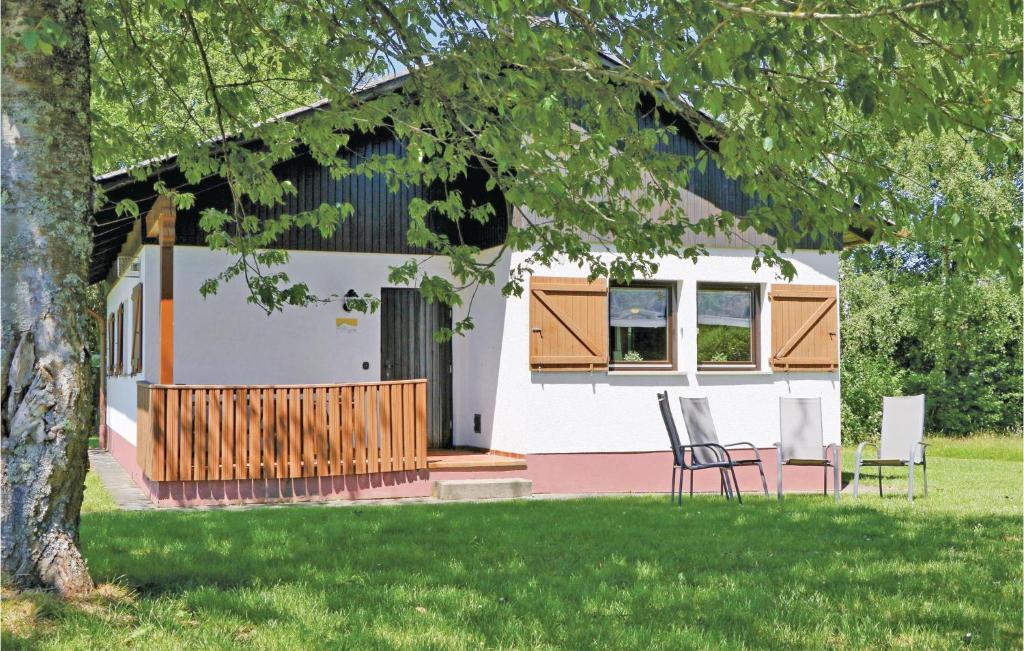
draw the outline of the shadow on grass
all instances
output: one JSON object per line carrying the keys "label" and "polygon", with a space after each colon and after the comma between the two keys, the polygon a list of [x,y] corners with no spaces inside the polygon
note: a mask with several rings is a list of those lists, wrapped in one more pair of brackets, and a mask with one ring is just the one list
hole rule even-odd
{"label": "shadow on grass", "polygon": [[[860,479],[860,494],[877,494],[879,477],[881,474],[883,486],[883,494],[890,494],[894,492],[901,492],[905,498],[907,488],[909,471],[907,467],[877,466],[869,466],[861,468]],[[846,493],[852,495],[852,489],[855,474],[850,463],[850,469],[842,469],[841,474],[841,487]],[[923,494],[923,472],[921,466],[915,466],[915,494]],[[934,481],[931,471],[929,473],[929,482]]]}
{"label": "shadow on grass", "polygon": [[782,503],[752,497],[744,507],[703,496],[678,509],[657,498],[351,508],[294,508],[196,512],[93,513],[83,520],[83,547],[97,581],[121,581],[139,590],[136,608],[148,602],[170,603],[190,614],[184,620],[150,607],[152,623],[189,640],[189,622],[213,638],[242,630],[292,630],[289,645],[420,646],[690,647],[737,645],[761,647],[866,645],[957,647],[968,632],[979,646],[1020,646],[1020,518],[1009,514],[968,518],[915,512],[889,513],[876,507],[847,503],[837,508],[826,498],[795,496]]}

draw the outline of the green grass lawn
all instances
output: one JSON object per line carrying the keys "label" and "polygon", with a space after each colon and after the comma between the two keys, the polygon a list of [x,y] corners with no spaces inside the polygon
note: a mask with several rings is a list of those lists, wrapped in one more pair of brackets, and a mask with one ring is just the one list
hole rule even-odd
{"label": "green grass lawn", "polygon": [[1022,648],[1022,463],[1020,438],[987,438],[976,441],[941,441],[931,449],[931,496],[907,504],[904,473],[887,475],[888,496],[845,497],[840,505],[822,496],[790,496],[783,503],[752,497],[742,506],[706,495],[675,509],[665,497],[335,508],[317,506],[181,512],[118,512],[93,477],[89,480],[81,541],[95,579],[106,585],[89,599],[67,604],[47,594],[4,595],[3,647],[72,648],[436,648],[862,648],[866,647],[961,648],[968,634],[973,648]]}

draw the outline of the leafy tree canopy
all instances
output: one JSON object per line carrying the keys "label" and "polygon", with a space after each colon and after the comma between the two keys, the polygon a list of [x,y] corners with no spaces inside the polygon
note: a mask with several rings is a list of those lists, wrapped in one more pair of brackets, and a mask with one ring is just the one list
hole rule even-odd
{"label": "leafy tree canopy", "polygon": [[[960,240],[976,236],[958,228],[956,218],[973,210],[986,214],[993,227],[1020,238],[1021,167],[987,163],[978,153],[970,136],[953,132],[937,136],[927,133],[893,143],[877,143],[899,173],[894,186],[920,206],[918,238],[853,249],[846,254],[841,269],[844,299],[842,303],[843,438],[854,441],[877,434],[880,423],[882,395],[927,394],[927,426],[930,431],[963,434],[984,430],[1021,429],[1021,290],[1019,278],[993,273],[983,259],[956,260],[951,254]],[[951,216],[955,223],[945,224],[937,215]]]}
{"label": "leafy tree canopy", "polygon": [[[278,203],[295,189],[273,177],[270,167],[303,146],[336,176],[382,172],[390,183],[446,183],[476,164],[530,219],[527,227],[510,232],[507,247],[533,251],[538,264],[560,255],[620,280],[651,271],[653,257],[677,252],[684,232],[750,227],[778,233],[777,246],[757,248],[755,263],[780,263],[779,254],[807,235],[823,240],[851,226],[873,231],[875,239],[942,235],[950,261],[1020,277],[1020,231],[994,218],[985,201],[923,202],[945,188],[920,188],[906,181],[930,154],[925,139],[944,147],[959,137],[967,176],[1020,167],[1021,3],[844,1],[812,4],[778,1],[742,4],[719,0],[688,2],[408,2],[292,0],[104,0],[89,8],[94,50],[95,160],[100,170],[172,151],[190,182],[213,174],[227,178],[235,198],[233,211],[206,210],[202,220],[212,246],[233,252],[238,261],[207,287],[240,274],[248,277],[255,301],[268,310],[318,299],[285,275],[258,272],[286,255],[262,250],[284,223],[300,223],[330,232],[353,208],[336,205],[261,223],[251,207]],[[747,215],[720,214],[697,221],[676,207],[655,222],[647,217],[654,203],[671,201],[703,158],[678,157],[656,146],[675,125],[638,131],[634,109],[643,99],[684,120],[711,148],[708,154],[763,202]],[[427,275],[414,260],[392,270],[393,281],[417,282],[428,297],[458,305],[463,289],[495,281],[490,258],[426,229],[424,218],[432,209],[453,219],[488,220],[490,208],[466,205],[457,193],[415,202],[410,239],[449,256],[452,281]],[[354,132],[391,132],[408,144],[409,156],[373,158],[351,167],[337,154]],[[368,81],[401,71],[409,74],[401,93],[358,95]],[[323,99],[303,120],[268,120],[277,113]],[[591,250],[595,239],[620,253],[613,262],[602,262]],[[999,199],[1019,203],[1019,187],[1001,190]],[[899,157],[885,154],[886,143],[905,143]],[[184,206],[193,198],[158,184]],[[521,292],[522,268],[505,290]],[[688,247],[681,254],[696,258],[701,247]]]}

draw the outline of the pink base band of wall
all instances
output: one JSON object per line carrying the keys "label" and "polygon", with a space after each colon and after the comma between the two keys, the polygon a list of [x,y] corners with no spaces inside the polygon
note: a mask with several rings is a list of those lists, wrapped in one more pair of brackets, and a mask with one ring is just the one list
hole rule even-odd
{"label": "pink base band of wall", "polygon": [[[518,478],[532,480],[534,494],[663,493],[668,494],[672,475],[672,457],[669,451],[645,452],[526,454],[526,469],[428,470],[314,478],[154,482],[145,477],[136,462],[135,447],[111,428],[108,436],[110,453],[157,506],[203,506],[235,504],[422,497],[430,496],[433,480]],[[785,467],[784,484],[786,492],[822,492],[823,469],[815,467]],[[735,470],[743,494],[762,492],[761,481],[756,467],[748,466]],[[712,469],[695,473],[694,492],[719,492],[719,473]],[[775,448],[760,450],[770,495],[775,496]],[[832,491],[832,474],[828,472],[828,491]],[[684,490],[690,490],[688,472]]]}

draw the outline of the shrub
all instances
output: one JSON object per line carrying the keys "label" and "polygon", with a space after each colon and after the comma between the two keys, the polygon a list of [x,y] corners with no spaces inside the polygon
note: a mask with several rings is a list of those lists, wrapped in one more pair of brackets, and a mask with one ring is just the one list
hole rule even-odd
{"label": "shrub", "polygon": [[879,433],[882,395],[926,394],[926,429],[960,436],[974,431],[1019,429],[1022,419],[1021,302],[1020,289],[1005,279],[936,272],[934,267],[922,272],[890,267],[859,269],[848,260],[843,262],[841,316],[843,438],[854,443]]}

